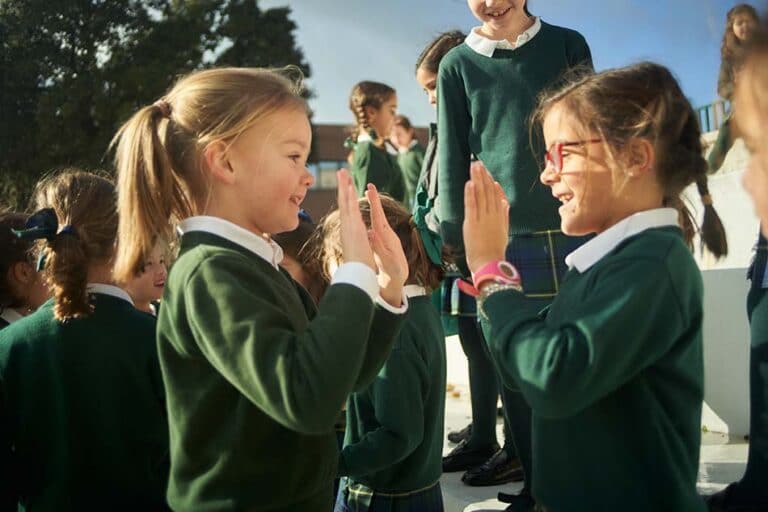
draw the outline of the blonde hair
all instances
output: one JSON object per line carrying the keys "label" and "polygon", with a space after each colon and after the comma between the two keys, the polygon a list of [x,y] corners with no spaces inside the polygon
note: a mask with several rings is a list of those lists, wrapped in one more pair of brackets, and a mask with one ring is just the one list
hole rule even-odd
{"label": "blonde hair", "polygon": [[57,218],[59,227],[70,226],[70,231],[63,230],[42,244],[42,253],[45,262],[43,276],[52,292],[55,300],[54,313],[56,319],[62,321],[91,314],[92,308],[87,292],[88,270],[91,265],[108,263],[113,256],[118,224],[115,187],[108,178],[74,169],[69,169],[42,179],[36,186],[34,196],[35,209],[52,208]]}
{"label": "blonde hair", "polygon": [[302,95],[302,74],[295,66],[276,70],[253,68],[223,68],[198,71],[181,78],[161,100],[140,109],[121,127],[112,142],[116,149],[116,163],[118,178],[119,241],[115,265],[115,276],[120,282],[130,279],[158,240],[168,241],[173,238],[172,224],[187,217],[201,213],[208,198],[209,187],[204,175],[202,155],[207,147],[216,142],[232,143],[244,131],[278,111],[290,108],[308,110]]}
{"label": "blonde hair", "polygon": [[[386,195],[380,195],[382,207],[388,223],[398,237],[405,253],[409,268],[409,283],[413,283],[423,286],[429,291],[437,289],[445,276],[443,267],[432,262],[427,253],[421,237],[410,213],[405,209],[401,203]],[[317,252],[316,259],[322,262],[322,269],[325,279],[329,282],[331,277],[328,273],[329,263],[341,261],[343,254],[341,242],[341,221],[339,211],[335,210],[325,217],[315,235],[315,240],[313,244]],[[359,203],[363,220],[370,228],[370,204],[366,198],[360,198]]]}

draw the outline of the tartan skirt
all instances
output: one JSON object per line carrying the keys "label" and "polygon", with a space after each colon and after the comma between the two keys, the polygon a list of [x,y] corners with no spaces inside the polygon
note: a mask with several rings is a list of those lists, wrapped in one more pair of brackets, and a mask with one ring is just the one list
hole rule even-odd
{"label": "tartan skirt", "polygon": [[355,483],[345,477],[341,481],[335,506],[334,512],[444,512],[441,488],[439,482],[425,488],[407,493],[390,494],[377,492],[361,484]]}

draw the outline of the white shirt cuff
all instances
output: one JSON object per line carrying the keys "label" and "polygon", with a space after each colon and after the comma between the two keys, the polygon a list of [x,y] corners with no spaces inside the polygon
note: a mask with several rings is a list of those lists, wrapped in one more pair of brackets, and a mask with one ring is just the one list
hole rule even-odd
{"label": "white shirt cuff", "polygon": [[375,301],[379,294],[379,286],[375,272],[366,264],[358,262],[348,262],[343,264],[338,267],[331,281],[331,285],[338,284],[349,284],[357,287],[366,293],[372,301]]}
{"label": "white shirt cuff", "polygon": [[402,305],[399,307],[395,307],[390,304],[382,299],[380,295],[376,297],[376,303],[383,308],[391,313],[396,314],[404,314],[408,309],[408,298],[406,294],[404,288],[402,298]]}

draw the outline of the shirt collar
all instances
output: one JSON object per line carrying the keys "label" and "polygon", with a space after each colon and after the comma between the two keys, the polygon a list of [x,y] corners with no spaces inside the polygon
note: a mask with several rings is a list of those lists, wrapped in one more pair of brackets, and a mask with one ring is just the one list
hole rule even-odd
{"label": "shirt collar", "polygon": [[4,319],[9,325],[23,318],[23,316],[15,310],[11,308],[4,308],[0,314],[0,318]]}
{"label": "shirt collar", "polygon": [[671,226],[678,226],[678,210],[671,208],[659,208],[636,213],[626,218],[598,235],[568,255],[564,260],[569,268],[574,268],[580,272],[585,272],[625,240],[647,229]]}
{"label": "shirt collar", "polygon": [[90,293],[95,293],[115,297],[127,301],[133,306],[134,302],[128,293],[123,289],[117,286],[103,283],[87,283],[87,291]]}
{"label": "shirt collar", "polygon": [[404,288],[404,294],[409,298],[421,296],[427,296],[426,288],[422,286],[418,285],[405,285]]}
{"label": "shirt collar", "polygon": [[221,237],[245,248],[270,263],[273,267],[278,268],[278,264],[283,260],[283,250],[277,243],[270,239],[255,234],[235,224],[220,218],[211,216],[195,216],[183,220],[178,226],[182,234],[194,231],[201,231],[211,233]]}
{"label": "shirt collar", "polygon": [[480,34],[479,31],[481,27],[476,27],[471,30],[465,39],[465,43],[473,50],[477,53],[491,58],[496,49],[509,50],[514,50],[519,48],[530,41],[540,30],[542,25],[539,17],[534,17],[534,22],[532,26],[520,34],[518,36],[514,44],[505,39],[497,40],[492,40]]}

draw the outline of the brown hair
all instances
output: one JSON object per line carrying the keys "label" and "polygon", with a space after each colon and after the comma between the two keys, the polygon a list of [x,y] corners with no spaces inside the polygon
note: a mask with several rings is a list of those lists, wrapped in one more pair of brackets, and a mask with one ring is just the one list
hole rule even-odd
{"label": "brown hair", "polygon": [[282,109],[295,108],[306,111],[307,107],[302,97],[301,72],[293,66],[278,70],[247,68],[223,68],[198,71],[181,78],[161,100],[140,109],[119,130],[112,142],[116,149],[116,164],[118,175],[119,242],[114,273],[119,281],[130,279],[158,239],[167,241],[173,238],[172,223],[204,211],[210,188],[204,176],[201,155],[210,144],[220,142],[230,143],[251,126]]}
{"label": "brown hair", "polygon": [[301,267],[309,281],[307,285],[307,290],[317,303],[320,300],[328,284],[323,273],[322,264],[317,257],[317,251],[314,245],[318,242],[315,237],[317,226],[310,220],[302,218],[294,231],[281,233],[273,236],[273,240],[280,245],[286,255],[295,260]]}
{"label": "brown hair", "polygon": [[721,47],[721,58],[724,60],[738,60],[740,52],[742,51],[745,43],[739,40],[736,36],[733,30],[733,25],[737,16],[745,15],[751,18],[756,22],[760,20],[755,8],[748,4],[738,4],[729,10],[726,16],[726,22]]}
{"label": "brown hair", "polygon": [[415,72],[422,68],[431,73],[437,74],[439,69],[439,64],[443,57],[453,48],[463,43],[466,38],[465,34],[457,29],[439,34],[421,53],[417,59],[415,66]]}
{"label": "brown hair", "polygon": [[413,129],[412,123],[410,121],[406,116],[402,115],[398,115],[395,117],[394,124],[395,126],[399,126],[408,131],[412,131]]}
{"label": "brown hair", "polygon": [[[431,291],[438,288],[444,276],[444,271],[442,267],[432,262],[427,254],[420,235],[410,213],[397,201],[386,195],[381,195],[381,202],[387,220],[402,244],[409,265],[409,275],[408,282],[420,285]],[[330,262],[342,260],[341,235],[341,224],[339,211],[337,210],[324,217],[316,236],[322,241],[318,245],[317,259],[321,261],[325,278],[330,280],[327,270]],[[359,202],[363,220],[370,228],[370,206],[366,198],[361,198]]]}
{"label": "brown hair", "polygon": [[25,305],[24,297],[17,296],[9,281],[9,274],[16,263],[33,263],[32,253],[34,245],[32,241],[19,238],[11,231],[25,229],[26,216],[21,213],[6,210],[0,212],[0,312],[6,308],[17,308]]}
{"label": "brown hair", "polygon": [[60,227],[69,226],[72,231],[62,230],[43,244],[42,251],[45,261],[43,275],[53,293],[55,301],[54,310],[55,318],[62,321],[87,315],[93,310],[86,289],[89,265],[108,263],[113,256],[118,224],[115,187],[111,181],[98,175],[73,169],[69,169],[46,177],[37,184],[34,194],[35,209],[53,208]]}
{"label": "brown hair", "polygon": [[671,72],[661,65],[646,62],[584,77],[543,98],[534,116],[535,121],[541,123],[548,112],[556,105],[561,105],[572,115],[583,123],[583,129],[601,138],[613,168],[619,168],[617,154],[634,139],[645,139],[653,145],[656,157],[655,165],[656,177],[664,192],[664,204],[676,208],[681,212],[681,224],[689,244],[695,232],[695,225],[680,196],[685,187],[695,182],[704,206],[704,217],[700,232],[703,244],[718,258],[727,254],[727,244],[722,224],[713,206],[707,183],[708,166],[704,158],[697,116]]}
{"label": "brown hair", "polygon": [[[351,91],[349,101],[349,107],[355,118],[355,126],[350,130],[352,139],[356,141],[361,130],[369,130],[370,128],[368,117],[366,111],[366,107],[370,107],[378,109],[396,93],[395,89],[385,84],[371,81],[363,81],[356,84]],[[377,134],[380,136],[385,137],[390,134]]]}

